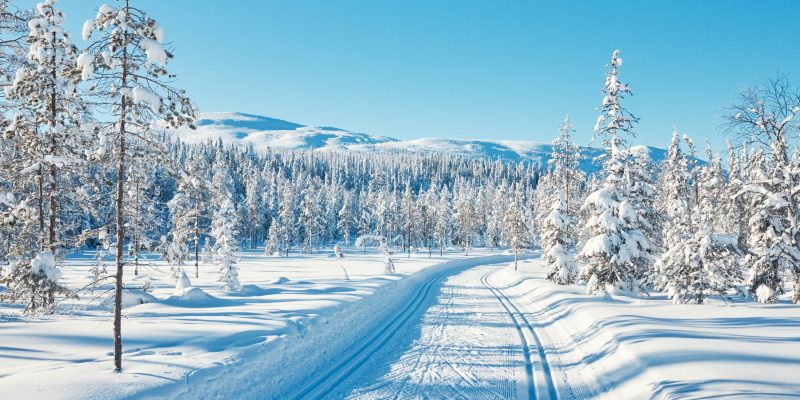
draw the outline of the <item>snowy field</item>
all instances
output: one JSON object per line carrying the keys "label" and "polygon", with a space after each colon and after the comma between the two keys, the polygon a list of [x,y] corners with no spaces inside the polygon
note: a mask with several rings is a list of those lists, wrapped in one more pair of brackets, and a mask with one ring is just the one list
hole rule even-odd
{"label": "snowy field", "polygon": [[[264,256],[256,252],[244,252],[239,271],[243,288],[240,294],[222,291],[214,265],[200,265],[200,279],[191,278],[193,289],[183,296],[175,296],[175,281],[169,274],[169,268],[160,261],[144,267],[138,278],[130,270],[126,275],[126,288],[140,288],[149,276],[153,289],[151,298],[133,289],[123,316],[124,374],[113,373],[110,295],[111,283],[83,293],[82,301],[64,304],[60,314],[34,319],[17,318],[21,306],[2,303],[0,307],[0,393],[6,398],[116,398],[143,395],[163,396],[164,390],[182,390],[198,373],[220,365],[234,364],[250,351],[267,354],[277,349],[271,343],[303,335],[310,325],[330,323],[321,316],[333,315],[384,286],[438,263],[463,257],[460,252],[446,253],[444,257],[415,254],[408,260],[404,254],[395,256],[397,275],[383,275],[383,255],[376,252],[346,251],[346,260],[336,260],[329,249],[318,254],[307,255],[293,254],[290,258]],[[85,286],[91,279],[90,269],[95,262],[93,253],[72,257],[63,269],[65,285],[75,288]],[[402,297],[381,299],[386,307],[402,303]],[[294,364],[290,369],[302,369],[308,366]],[[342,266],[346,268],[350,280],[346,280]],[[193,277],[193,267],[186,267],[188,273]],[[136,305],[142,298],[149,303]]]}
{"label": "snowy field", "polygon": [[584,285],[560,286],[544,280],[545,270],[538,259],[521,262],[519,273],[506,268],[492,278],[520,306],[539,332],[561,398],[756,398],[800,397],[800,308],[790,303],[791,292],[780,298],[778,304],[766,305],[753,302],[727,303],[709,298],[706,305],[675,305],[663,295],[640,298],[617,295],[586,295]]}
{"label": "snowy field", "polygon": [[[174,282],[165,265],[152,261],[137,278],[128,273],[127,287],[138,288],[149,275],[154,296],[130,296],[123,318],[124,373],[112,372],[110,307],[103,303],[108,285],[67,306],[64,314],[25,320],[14,317],[17,306],[1,306],[0,389],[4,398],[346,398],[350,399],[415,398],[609,398],[702,398],[737,395],[743,398],[800,396],[800,341],[800,310],[783,300],[774,306],[751,302],[726,304],[712,298],[707,305],[675,305],[663,295],[640,298],[618,295],[586,295],[584,285],[559,286],[543,279],[545,269],[537,258],[520,261],[520,270],[514,272],[510,255],[480,251],[466,257],[455,251],[428,259],[427,254],[395,255],[397,275],[383,275],[383,256],[374,252],[347,251],[345,260],[336,260],[330,251],[280,258],[247,251],[242,258],[240,273],[244,288],[240,294],[222,291],[212,265],[201,265],[200,276],[184,296],[174,295]],[[93,254],[73,257],[64,269],[66,283],[77,288],[89,281]]]}

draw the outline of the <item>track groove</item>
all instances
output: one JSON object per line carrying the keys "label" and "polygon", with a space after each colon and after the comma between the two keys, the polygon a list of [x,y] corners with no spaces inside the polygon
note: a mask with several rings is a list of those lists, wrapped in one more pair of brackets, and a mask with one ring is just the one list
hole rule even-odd
{"label": "track groove", "polygon": [[[540,339],[535,329],[525,315],[514,303],[511,299],[489,281],[489,277],[498,270],[488,272],[481,277],[481,281],[495,296],[510,316],[519,333],[525,359],[529,399],[545,399],[558,400],[558,394],[552,379],[550,367]],[[535,347],[536,356],[531,355],[531,346]],[[533,340],[534,344],[527,338],[526,332]],[[534,365],[541,368],[534,369]]]}

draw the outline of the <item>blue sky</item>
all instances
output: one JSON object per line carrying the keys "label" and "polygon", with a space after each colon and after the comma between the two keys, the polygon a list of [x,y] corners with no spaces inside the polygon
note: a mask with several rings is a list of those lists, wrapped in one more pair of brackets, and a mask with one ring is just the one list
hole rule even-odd
{"label": "blue sky", "polygon": [[[799,21],[800,1],[558,1],[538,2],[439,0],[413,1],[343,0],[339,1],[271,0],[131,0],[160,22],[177,55],[170,69],[179,76],[178,85],[186,89],[203,111],[242,111],[316,125],[325,125],[401,138],[434,137],[480,138],[551,141],[564,114],[570,114],[578,130],[576,141],[589,145],[606,62],[615,48],[621,49],[624,62],[620,77],[631,85],[635,95],[625,103],[641,119],[639,143],[665,147],[674,126],[701,141],[709,138],[716,147],[723,144],[719,117],[738,89],[781,73],[800,81]],[[82,21],[93,16],[102,2],[91,0],[61,0],[69,25],[78,41]]]}

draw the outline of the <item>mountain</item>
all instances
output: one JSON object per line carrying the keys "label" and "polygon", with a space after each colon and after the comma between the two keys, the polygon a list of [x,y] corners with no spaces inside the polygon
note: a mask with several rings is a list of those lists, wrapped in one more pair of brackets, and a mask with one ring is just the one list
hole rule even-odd
{"label": "mountain", "polygon": [[[407,152],[427,154],[434,153],[445,153],[451,155],[515,161],[529,161],[544,164],[549,160],[552,149],[552,144],[530,141],[426,138],[403,141],[389,137],[352,132],[334,127],[315,127],[257,115],[231,112],[217,112],[213,113],[199,113],[195,132],[185,127],[172,132],[185,143],[198,143],[221,138],[223,142],[244,145],[252,144],[256,150],[264,150],[268,148],[285,148],[299,150],[344,150],[397,154]],[[599,168],[593,160],[604,152],[600,149],[589,147],[581,147],[584,158],[581,163],[581,168],[586,171],[593,171]],[[667,152],[663,149],[638,145],[634,150],[647,152],[654,161],[663,160]]]}
{"label": "mountain", "polygon": [[197,130],[182,128],[171,132],[185,143],[198,143],[221,139],[225,142],[243,145],[252,144],[256,150],[264,150],[268,148],[288,148],[301,150],[340,147],[367,144],[374,144],[398,141],[395,139],[362,133],[356,133],[332,127],[313,127],[278,119],[244,113],[222,112],[214,113],[198,113],[196,122]]}

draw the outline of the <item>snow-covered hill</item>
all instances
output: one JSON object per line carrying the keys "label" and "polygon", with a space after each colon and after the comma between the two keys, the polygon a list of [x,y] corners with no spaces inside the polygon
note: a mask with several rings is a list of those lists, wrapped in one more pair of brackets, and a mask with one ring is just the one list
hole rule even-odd
{"label": "snow-covered hill", "polygon": [[[225,142],[243,145],[252,144],[257,151],[269,148],[286,148],[298,150],[321,149],[342,149],[395,154],[404,152],[423,153],[445,153],[452,155],[514,161],[532,161],[545,165],[552,151],[552,144],[532,141],[426,138],[403,141],[389,137],[359,133],[331,127],[313,127],[278,119],[249,114],[231,112],[199,113],[196,132],[186,128],[175,131],[176,136],[186,143],[197,143],[220,138]],[[586,172],[597,169],[592,160],[603,152],[595,148],[585,147],[581,149],[585,156],[581,166]],[[665,157],[665,149],[643,146],[638,149],[648,152],[653,160],[658,161]],[[538,139],[545,141],[551,139],[544,136]]]}
{"label": "snow-covered hill", "polygon": [[264,150],[268,148],[314,149],[334,147],[344,147],[363,144],[373,144],[396,141],[396,139],[362,133],[356,133],[332,127],[313,127],[273,118],[243,113],[223,112],[198,114],[197,129],[193,131],[187,128],[182,128],[173,133],[185,143],[197,143],[220,139],[224,142],[244,145],[251,144],[258,150]]}

